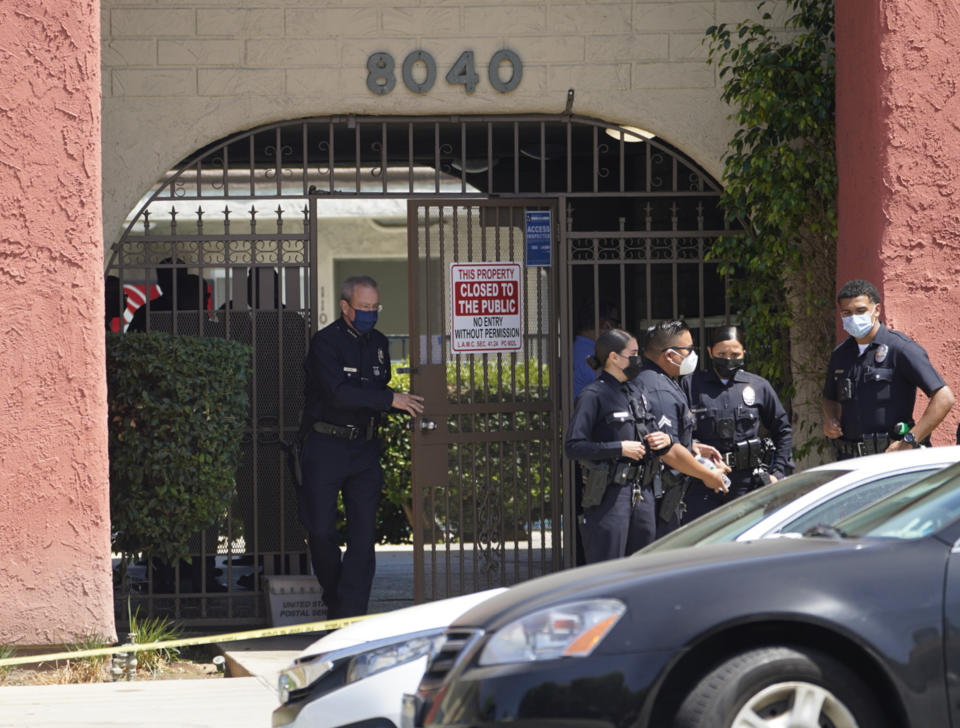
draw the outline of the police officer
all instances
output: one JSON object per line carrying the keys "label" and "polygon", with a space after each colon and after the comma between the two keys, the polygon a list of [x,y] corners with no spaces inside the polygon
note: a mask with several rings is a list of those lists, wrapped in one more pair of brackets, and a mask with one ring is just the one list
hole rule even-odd
{"label": "police officer", "polygon": [[[932,366],[924,349],[904,334],[889,329],[880,322],[881,299],[877,289],[866,280],[854,279],[840,287],[837,298],[843,328],[850,336],[833,351],[829,361],[822,401],[824,434],[834,441],[840,459],[879,452],[907,449],[929,443],[929,436],[949,412],[954,402],[954,396],[942,378]],[[913,412],[918,386],[930,399],[920,419],[914,423]],[[893,431],[899,423],[905,423],[906,434]]]}
{"label": "police officer", "polygon": [[[697,371],[681,380],[681,386],[686,394],[696,419],[693,438],[716,448],[730,467],[730,495],[696,487],[686,498],[685,522],[761,485],[775,481],[792,471],[792,431],[787,414],[772,387],[766,379],[743,370],[745,353],[740,332],[735,326],[725,326],[711,330],[709,338],[710,369]],[[761,425],[773,443],[774,453],[767,453],[761,440]]]}
{"label": "police officer", "polygon": [[654,496],[649,476],[644,479],[645,436],[651,448],[663,448],[669,446],[669,436],[653,430],[641,393],[630,386],[629,381],[640,369],[638,340],[622,329],[611,329],[598,337],[588,363],[600,375],[585,386],[577,398],[565,443],[566,455],[580,463],[584,481],[581,529],[586,563],[592,563],[624,556],[651,542],[655,536]]}
{"label": "police officer", "polygon": [[[654,423],[657,429],[670,435],[672,442],[666,451],[656,451],[665,466],[654,480],[654,490],[660,501],[658,506],[657,535],[663,535],[679,526],[682,509],[680,505],[687,490],[687,480],[683,476],[692,476],[700,481],[694,487],[725,493],[728,488],[722,476],[730,470],[716,449],[706,444],[693,442],[694,417],[690,409],[687,398],[676,379],[694,371],[698,360],[691,333],[685,322],[679,320],[660,323],[648,330],[645,343],[643,368],[636,379],[636,384],[643,392],[649,404]],[[698,462],[694,455],[699,455],[712,461],[712,468]]]}
{"label": "police officer", "polygon": [[[305,364],[306,374],[303,428],[306,432],[302,460],[303,485],[300,489],[300,514],[308,535],[313,566],[322,589],[328,619],[366,614],[375,568],[375,545],[376,514],[384,476],[379,462],[381,451],[378,429],[380,414],[389,410],[404,411],[414,416],[423,412],[422,396],[391,391],[388,385],[391,375],[388,340],[374,328],[380,308],[378,284],[369,276],[354,276],[344,281],[339,300],[341,317],[312,336]],[[346,553],[341,557],[336,526],[338,493],[342,493],[348,534]]]}

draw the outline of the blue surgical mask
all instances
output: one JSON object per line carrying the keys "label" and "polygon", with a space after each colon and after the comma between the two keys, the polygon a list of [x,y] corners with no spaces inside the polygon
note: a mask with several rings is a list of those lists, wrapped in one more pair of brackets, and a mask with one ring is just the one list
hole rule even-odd
{"label": "blue surgical mask", "polygon": [[371,311],[354,309],[354,316],[353,325],[356,330],[361,333],[366,333],[372,330],[377,323],[378,315],[378,311]]}
{"label": "blue surgical mask", "polygon": [[853,337],[859,339],[865,336],[872,330],[874,323],[871,312],[856,315],[841,317],[843,329]]}

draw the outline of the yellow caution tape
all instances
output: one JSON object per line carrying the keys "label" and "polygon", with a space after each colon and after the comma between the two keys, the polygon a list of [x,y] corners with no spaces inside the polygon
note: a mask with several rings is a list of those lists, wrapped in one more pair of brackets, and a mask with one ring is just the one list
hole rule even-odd
{"label": "yellow caution tape", "polygon": [[16,665],[101,656],[123,653],[146,651],[214,643],[229,642],[293,634],[314,632],[335,629],[363,620],[374,615],[361,616],[246,631],[141,644],[127,644],[108,647],[0,659],[0,667],[4,667]]}

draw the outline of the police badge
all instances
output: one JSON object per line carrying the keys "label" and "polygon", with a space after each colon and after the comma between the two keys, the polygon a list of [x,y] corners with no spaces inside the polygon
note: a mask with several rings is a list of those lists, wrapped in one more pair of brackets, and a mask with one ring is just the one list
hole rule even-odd
{"label": "police badge", "polygon": [[742,395],[743,403],[747,406],[753,406],[756,400],[756,396],[755,391],[752,386],[748,385],[742,390]]}
{"label": "police badge", "polygon": [[882,363],[886,359],[888,352],[888,346],[884,344],[880,344],[875,351],[875,359],[876,363]]}

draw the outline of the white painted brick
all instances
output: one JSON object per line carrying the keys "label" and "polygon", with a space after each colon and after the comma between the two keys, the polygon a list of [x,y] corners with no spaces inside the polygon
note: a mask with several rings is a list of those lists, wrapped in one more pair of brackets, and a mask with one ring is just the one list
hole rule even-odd
{"label": "white painted brick", "polygon": [[192,69],[165,69],[161,70],[118,69],[111,71],[112,81],[112,96],[147,96],[154,97],[195,95],[197,91],[196,76],[196,71]]}
{"label": "white painted brick", "polygon": [[133,9],[124,8],[112,10],[110,14],[110,33],[115,37],[193,36],[196,30],[196,12],[193,8],[179,9],[139,8]]}
{"label": "white painted brick", "polygon": [[442,34],[459,34],[461,30],[461,20],[459,8],[413,8],[409,7],[395,8],[384,7],[382,11],[382,35],[386,37],[407,36],[418,36],[428,32],[433,35]]}
{"label": "white painted brick", "polygon": [[561,63],[582,62],[585,57],[585,51],[586,41],[584,37],[571,35],[562,38],[527,36],[508,40],[504,43],[499,43],[497,49],[507,47],[517,53],[523,62],[536,63]]}
{"label": "white painted brick", "polygon": [[198,88],[200,96],[273,95],[281,95],[284,91],[284,73],[282,69],[261,70],[239,69],[200,69],[198,73]]}
{"label": "white painted brick", "polygon": [[639,63],[634,65],[632,76],[633,87],[639,89],[679,89],[710,88],[715,85],[715,76],[714,69],[705,63]]}
{"label": "white painted brick", "polygon": [[706,62],[708,55],[708,46],[706,42],[707,37],[704,33],[698,34],[671,34],[669,43],[670,53],[670,59],[683,61],[692,60],[701,60]]}
{"label": "white painted brick", "polygon": [[587,4],[551,7],[548,16],[548,31],[554,33],[578,33],[585,34],[604,33],[609,34],[622,32],[630,28],[631,16],[630,4],[611,4],[589,3]]}
{"label": "white painted brick", "polygon": [[786,20],[792,13],[787,5],[781,4],[768,3],[762,10],[758,11],[757,7],[758,3],[747,0],[738,0],[734,2],[722,2],[718,3],[716,12],[717,22],[725,22],[729,24],[735,24],[744,20],[760,20],[764,12],[770,12],[772,17],[770,21],[764,21],[769,23],[769,27],[773,28],[782,29]]}
{"label": "white painted brick", "polygon": [[583,65],[573,66],[548,66],[548,89],[552,90],[585,88],[594,91],[600,90],[623,91],[630,88],[630,66],[626,64],[594,64],[587,66]]}
{"label": "white painted brick", "polygon": [[164,40],[160,39],[158,47],[158,59],[160,65],[240,65],[242,58],[242,42],[237,40]]}
{"label": "white painted brick", "polygon": [[279,8],[263,9],[231,9],[199,8],[197,12],[197,34],[204,36],[225,36],[247,38],[259,38],[282,37],[284,33],[284,17],[283,10]]}
{"label": "white painted brick", "polygon": [[663,31],[673,31],[702,32],[708,27],[714,24],[714,4],[702,2],[680,3],[657,3],[636,5],[633,9],[633,28],[636,33]]}
{"label": "white painted brick", "polygon": [[667,34],[651,34],[636,35],[592,36],[586,38],[586,62],[602,62],[667,59],[669,51],[669,38]]}
{"label": "white painted brick", "polygon": [[286,85],[286,93],[290,96],[321,96],[338,98],[351,93],[355,93],[360,89],[369,94],[375,96],[366,87],[366,72],[355,69],[348,70],[335,68],[319,68],[315,69],[290,69],[285,71]]}
{"label": "white painted brick", "polygon": [[285,12],[285,36],[290,37],[304,37],[317,38],[343,36],[374,36],[380,34],[377,8],[336,8],[308,9],[288,8]]}
{"label": "white painted brick", "polygon": [[108,40],[103,42],[101,48],[101,63],[104,68],[138,66],[154,66],[157,62],[157,41],[153,39],[145,39],[143,40]]}
{"label": "white painted brick", "polygon": [[335,40],[279,39],[273,40],[257,39],[246,41],[246,65],[253,67],[293,68],[307,66],[323,66],[340,65],[340,43]]}
{"label": "white painted brick", "polygon": [[511,37],[534,34],[544,34],[547,30],[547,10],[543,7],[497,8],[469,6],[464,8],[464,31],[470,37],[489,35],[505,35]]}

